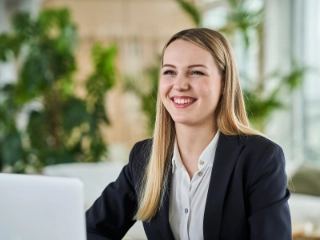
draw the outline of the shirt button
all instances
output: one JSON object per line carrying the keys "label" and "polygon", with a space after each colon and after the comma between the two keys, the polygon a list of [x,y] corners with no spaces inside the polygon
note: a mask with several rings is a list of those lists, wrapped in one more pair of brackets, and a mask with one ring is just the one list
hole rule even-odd
{"label": "shirt button", "polygon": [[200,165],[203,165],[204,163],[204,161],[202,160],[200,160]]}
{"label": "shirt button", "polygon": [[202,172],[199,172],[198,175],[199,176],[201,177],[203,174]]}
{"label": "shirt button", "polygon": [[188,213],[188,209],[186,207],[185,209],[185,213],[187,214]]}

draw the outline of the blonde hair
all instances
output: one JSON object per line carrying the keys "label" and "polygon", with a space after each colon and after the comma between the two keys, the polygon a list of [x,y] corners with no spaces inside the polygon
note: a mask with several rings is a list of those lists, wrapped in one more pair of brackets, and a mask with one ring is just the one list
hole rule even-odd
{"label": "blonde hair", "polygon": [[[204,28],[194,28],[181,31],[176,34],[168,41],[163,50],[162,54],[162,58],[167,47],[175,40],[180,39],[193,43],[211,53],[224,80],[224,91],[216,109],[215,114],[218,129],[225,135],[236,135],[240,134],[249,135],[263,135],[255,130],[250,128],[246,113],[242,92],[235,60],[232,49],[228,42],[223,35],[216,31]],[[155,123],[152,148],[148,165],[141,186],[139,198],[139,204],[135,219],[145,221],[150,221],[156,214],[162,203],[166,189],[175,138],[175,131],[174,122],[162,103],[158,94],[157,103],[156,119]]]}

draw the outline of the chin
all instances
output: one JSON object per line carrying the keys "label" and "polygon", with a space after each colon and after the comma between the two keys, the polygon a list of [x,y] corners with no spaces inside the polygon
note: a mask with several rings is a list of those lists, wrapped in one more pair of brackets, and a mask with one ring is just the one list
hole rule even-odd
{"label": "chin", "polygon": [[176,124],[189,125],[193,125],[194,123],[193,119],[194,121],[194,119],[177,118],[173,118],[174,123]]}

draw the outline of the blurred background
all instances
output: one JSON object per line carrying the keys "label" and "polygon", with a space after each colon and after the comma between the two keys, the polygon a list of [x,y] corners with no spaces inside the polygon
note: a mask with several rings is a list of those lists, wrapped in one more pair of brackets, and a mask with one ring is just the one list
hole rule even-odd
{"label": "blurred background", "polygon": [[[293,194],[290,204],[292,213],[295,239],[317,239],[320,235],[320,29],[320,1],[314,0],[89,0],[0,0],[0,171],[5,172],[54,175],[80,178],[85,184],[86,208],[90,206],[105,186],[116,178],[123,165],[127,163],[130,150],[135,142],[152,136],[160,54],[165,43],[174,33],[187,28],[206,27],[220,31],[228,38],[235,51],[249,118],[252,125],[283,147],[287,161],[288,185]],[[143,231],[140,225],[127,234],[130,239],[144,239]]]}

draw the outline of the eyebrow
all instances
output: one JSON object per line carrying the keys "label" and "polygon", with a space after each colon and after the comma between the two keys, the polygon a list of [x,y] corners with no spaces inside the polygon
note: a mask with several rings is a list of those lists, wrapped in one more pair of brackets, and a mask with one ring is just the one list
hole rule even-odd
{"label": "eyebrow", "polygon": [[[188,68],[199,67],[207,68],[207,66],[200,64],[196,64],[188,66]],[[161,67],[163,68],[164,67],[168,67],[177,68],[173,65],[169,64],[165,64]]]}

